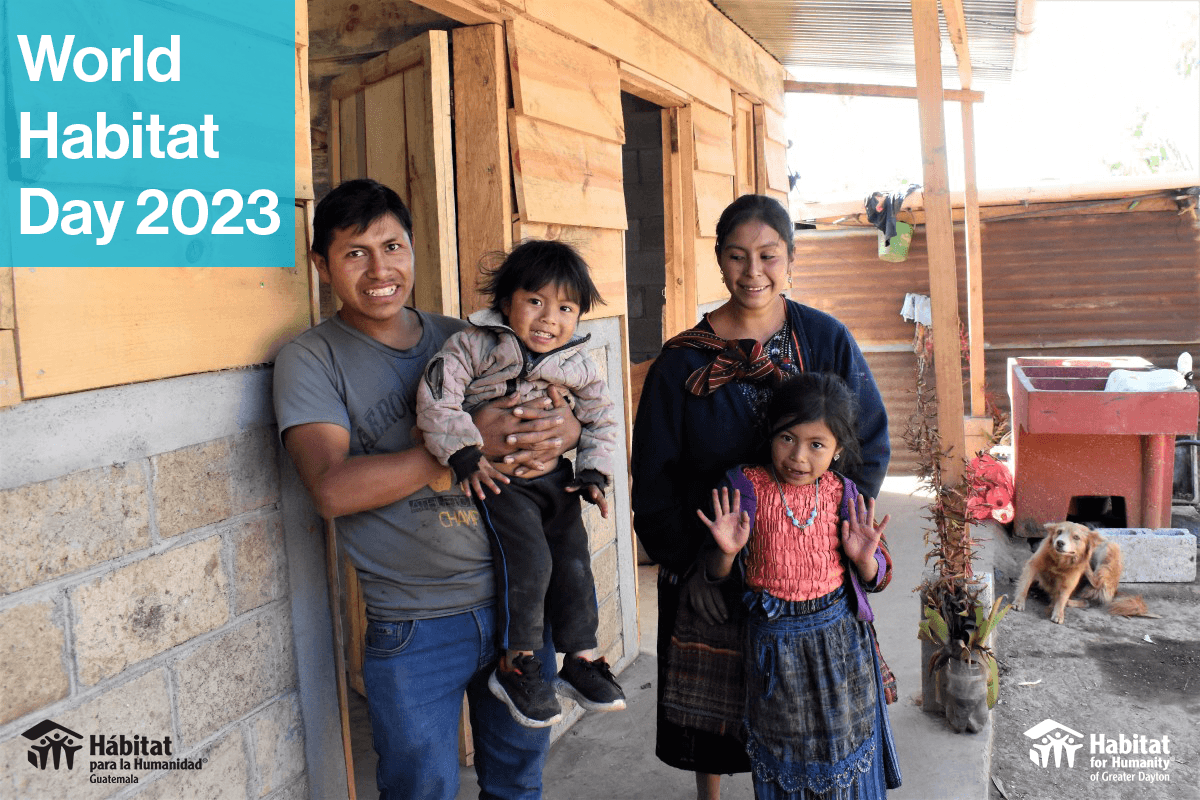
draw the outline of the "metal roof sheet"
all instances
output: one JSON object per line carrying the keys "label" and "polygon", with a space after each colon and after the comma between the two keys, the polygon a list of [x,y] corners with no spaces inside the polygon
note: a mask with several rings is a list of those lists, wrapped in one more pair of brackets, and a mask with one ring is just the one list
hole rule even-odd
{"label": "metal roof sheet", "polygon": [[[910,0],[710,0],[714,5],[784,65],[798,80],[874,83],[911,83],[916,79]],[[962,0],[972,69],[972,84],[1009,81],[1015,62],[1019,0]],[[941,22],[943,79],[948,89],[960,86],[954,52],[943,18]]]}

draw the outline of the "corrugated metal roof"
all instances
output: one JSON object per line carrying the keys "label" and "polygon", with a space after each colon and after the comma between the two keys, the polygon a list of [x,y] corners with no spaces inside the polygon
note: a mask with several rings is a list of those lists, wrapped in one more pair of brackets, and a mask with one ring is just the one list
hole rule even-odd
{"label": "corrugated metal roof", "polygon": [[[1079,211],[1068,217],[1037,217],[991,221],[982,226],[982,286],[984,306],[985,368],[988,386],[999,408],[1008,411],[1006,359],[1017,356],[1140,356],[1161,367],[1173,366],[1181,350],[1200,354],[1200,223],[1172,211],[1095,214]],[[929,294],[929,279],[925,230],[919,227],[905,262],[884,262],[877,258],[877,233],[874,229],[797,231],[792,298],[833,314],[850,329],[864,352],[887,407],[893,450],[892,474],[902,474],[916,466],[903,441],[904,427],[915,408],[915,358],[912,352],[913,326],[899,315],[906,293]],[[959,318],[966,321],[965,253],[961,226],[955,226],[955,247],[959,273]]]}
{"label": "corrugated metal roof", "polygon": [[[911,83],[916,79],[910,0],[710,0],[722,12],[773,55],[799,80],[874,83]],[[972,69],[972,89],[979,83],[1007,81],[1011,77],[1016,49],[1017,20],[1019,0],[962,0]],[[948,88],[959,87],[955,56],[943,19],[941,23],[943,79]]]}

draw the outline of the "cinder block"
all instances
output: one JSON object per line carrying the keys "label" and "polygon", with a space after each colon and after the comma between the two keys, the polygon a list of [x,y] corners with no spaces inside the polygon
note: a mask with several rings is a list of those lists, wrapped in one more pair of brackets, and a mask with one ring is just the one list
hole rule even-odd
{"label": "cinder block", "polygon": [[615,515],[611,512],[615,505],[615,496],[611,485],[606,492],[606,496],[610,509],[610,515],[608,519],[603,518],[597,506],[586,501],[582,501],[582,517],[589,536],[589,551],[594,555],[602,549],[615,541],[616,531]]}
{"label": "cinder block", "polygon": [[296,664],[293,652],[290,618],[287,603],[278,603],[253,618],[242,622],[226,633],[207,643],[177,663],[178,713],[182,739],[189,743],[201,740],[228,724],[243,717],[260,704],[296,685]]}
{"label": "cinder block", "polygon": [[221,537],[213,536],[134,563],[74,590],[71,594],[76,619],[75,636],[80,680],[90,685],[117,674],[127,667],[223,625],[229,618],[226,575],[220,559]]}
{"label": "cinder block", "polygon": [[287,589],[287,577],[281,512],[276,512],[266,516],[246,522],[233,533],[234,553],[235,613],[240,614],[285,596]]}
{"label": "cinder block", "polygon": [[254,740],[255,764],[258,776],[258,795],[262,797],[283,787],[304,771],[305,764],[304,745],[304,732],[298,696],[294,691],[269,706],[253,718],[251,724]]}
{"label": "cinder block", "polygon": [[63,664],[64,631],[55,620],[55,603],[47,601],[18,606],[0,613],[0,726],[66,696],[69,690],[69,678]]}
{"label": "cinder block", "polygon": [[600,652],[607,652],[613,645],[621,640],[622,636],[621,624],[622,620],[620,597],[614,593],[599,603],[597,636]]}
{"label": "cinder block", "polygon": [[140,464],[112,466],[77,472],[59,478],[0,491],[0,531],[4,531],[4,547],[0,549],[0,594],[11,593],[94,565],[150,545],[149,506],[145,475]]}
{"label": "cinder block", "polygon": [[154,471],[154,489],[159,530],[161,536],[170,537],[279,501],[278,474],[274,437],[271,428],[260,428],[237,435],[192,446],[154,456],[151,460]]}
{"label": "cinder block", "polygon": [[[155,670],[139,678],[114,688],[80,706],[55,714],[52,721],[82,736],[82,740],[77,742],[83,749],[75,752],[73,768],[38,770],[29,765],[26,756],[31,742],[18,732],[10,739],[0,744],[0,764],[13,766],[4,772],[5,797],[26,798],[70,798],[74,800],[98,800],[112,795],[118,790],[126,787],[120,784],[97,784],[89,782],[88,737],[94,734],[131,737],[137,735],[158,739],[170,736],[175,750],[176,739],[171,722],[171,712],[166,677],[163,670]],[[106,774],[136,775],[142,784],[150,771],[129,769]],[[175,797],[190,797],[199,795],[175,795]]]}
{"label": "cinder block", "polygon": [[1197,537],[1183,528],[1150,529],[1146,528],[1103,528],[1097,530],[1106,540],[1117,543],[1121,549],[1123,561],[1122,583],[1162,582],[1190,582],[1196,579],[1197,571]]}
{"label": "cinder block", "polygon": [[248,782],[248,766],[240,730],[236,729],[205,750],[190,755],[191,759],[204,758],[202,770],[170,770],[137,795],[138,800],[178,800],[182,798],[220,798],[224,800],[244,800],[249,797]]}
{"label": "cinder block", "polygon": [[597,598],[604,598],[617,590],[618,575],[617,570],[616,548],[615,544],[611,544],[593,556],[591,566],[596,589]]}

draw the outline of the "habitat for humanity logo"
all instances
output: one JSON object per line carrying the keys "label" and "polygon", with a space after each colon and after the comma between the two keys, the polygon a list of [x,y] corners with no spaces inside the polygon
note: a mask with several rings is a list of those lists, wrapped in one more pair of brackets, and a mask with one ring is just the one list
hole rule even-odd
{"label": "habitat for humanity logo", "polygon": [[63,764],[68,770],[73,769],[75,753],[83,747],[75,742],[82,742],[83,736],[51,720],[45,720],[22,733],[24,737],[34,742],[27,753],[27,758],[32,765],[45,771],[52,763],[53,769],[58,770]]}
{"label": "habitat for humanity logo", "polygon": [[1036,741],[1029,751],[1030,759],[1040,767],[1047,767],[1052,753],[1056,769],[1060,767],[1065,753],[1068,768],[1073,767],[1075,752],[1083,746],[1082,741],[1084,734],[1069,728],[1050,719],[1047,719],[1024,732],[1025,736]]}
{"label": "habitat for humanity logo", "polygon": [[206,756],[192,758],[178,757],[170,736],[155,738],[139,734],[129,735],[92,734],[87,736],[87,761],[82,754],[77,760],[77,752],[84,749],[85,736],[47,718],[21,734],[32,742],[26,758],[32,766],[42,770],[74,769],[76,761],[87,770],[89,783],[109,783],[135,784],[139,782],[138,772],[165,770],[201,770],[208,761]]}
{"label": "habitat for humanity logo", "polygon": [[[1089,758],[1088,765],[1092,770],[1088,778],[1095,782],[1139,782],[1144,783],[1171,782],[1169,770],[1173,761],[1169,736],[1153,737],[1138,733],[1120,733],[1115,737],[1100,733],[1091,733],[1087,738]],[[1046,719],[1023,733],[1035,742],[1029,751],[1030,760],[1041,768],[1048,768],[1053,755],[1054,768],[1061,768],[1065,757],[1067,769],[1075,766],[1075,754],[1084,744],[1085,735],[1051,719]]]}

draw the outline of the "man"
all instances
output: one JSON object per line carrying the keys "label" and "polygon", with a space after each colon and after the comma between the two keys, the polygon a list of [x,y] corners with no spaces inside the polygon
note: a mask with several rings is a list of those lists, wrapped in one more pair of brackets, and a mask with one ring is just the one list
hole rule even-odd
{"label": "man", "polygon": [[[482,798],[539,798],[549,731],[521,728],[485,685],[496,660],[495,598],[490,547],[473,502],[452,485],[449,472],[424,449],[415,426],[415,394],[425,366],[447,337],[466,323],[407,307],[414,281],[411,216],[396,192],[371,180],[354,180],[335,188],[317,205],[311,256],[322,281],[329,283],[343,304],[337,315],[294,339],[277,356],[274,380],[276,414],[282,440],[323,518],[337,518],[340,544],[359,574],[368,614],[364,673],[375,748],[379,756],[377,775],[381,799],[454,798],[458,789],[457,727],[464,690],[469,700]],[[579,425],[557,395],[538,409],[498,402],[477,416],[488,457],[533,466],[577,443]],[[555,664],[553,649],[545,646],[538,654],[551,678]]]}

